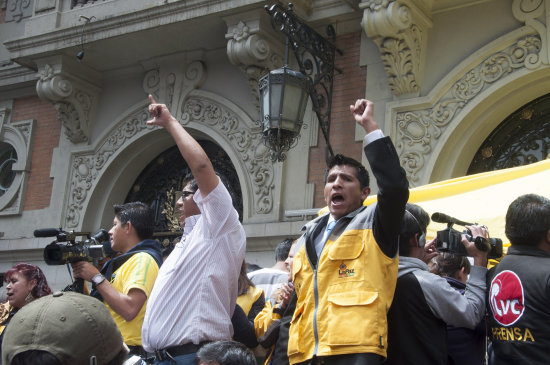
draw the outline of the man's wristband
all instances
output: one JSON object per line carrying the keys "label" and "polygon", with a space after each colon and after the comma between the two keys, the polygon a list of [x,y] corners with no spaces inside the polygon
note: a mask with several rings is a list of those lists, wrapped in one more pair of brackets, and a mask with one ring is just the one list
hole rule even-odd
{"label": "man's wristband", "polygon": [[93,284],[97,287],[99,285],[103,282],[104,282],[106,278],[101,273],[97,273],[99,274],[94,275],[91,280]]}

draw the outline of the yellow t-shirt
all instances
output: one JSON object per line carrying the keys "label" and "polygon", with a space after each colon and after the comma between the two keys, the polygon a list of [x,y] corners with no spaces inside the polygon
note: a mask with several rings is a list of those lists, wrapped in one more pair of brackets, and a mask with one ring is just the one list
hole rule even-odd
{"label": "yellow t-shirt", "polygon": [[[152,256],[144,252],[140,252],[135,254],[113,273],[111,284],[117,290],[124,294],[128,294],[131,289],[136,288],[141,290],[149,297],[158,273],[159,268]],[[142,345],[141,338],[141,330],[145,314],[147,301],[146,300],[137,316],[132,320],[128,322],[123,317],[112,310],[106,302],[105,304],[111,313],[123,337],[125,343],[131,346]]]}

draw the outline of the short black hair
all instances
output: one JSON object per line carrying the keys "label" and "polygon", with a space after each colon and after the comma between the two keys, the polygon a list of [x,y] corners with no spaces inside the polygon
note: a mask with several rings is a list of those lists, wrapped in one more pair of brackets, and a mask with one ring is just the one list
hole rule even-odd
{"label": "short black hair", "polygon": [[512,245],[538,246],[550,228],[550,200],[545,197],[535,194],[526,194],[519,197],[512,202],[508,208],[506,216],[505,233]]}
{"label": "short black hair", "polygon": [[198,190],[198,184],[192,173],[187,173],[183,180],[184,184],[183,188],[185,188],[185,186],[189,185],[189,189],[194,193]]}
{"label": "short black hair", "polygon": [[253,353],[243,344],[235,341],[225,340],[212,342],[203,346],[197,353],[195,361],[198,365],[201,361],[207,364],[232,365],[257,365],[256,360]]}
{"label": "short black hair", "polygon": [[278,244],[275,250],[275,256],[276,262],[283,261],[284,261],[288,258],[289,252],[293,243],[295,239],[291,238],[285,238],[283,241]]}
{"label": "short black hair", "polygon": [[437,256],[433,259],[433,265],[430,269],[430,272],[440,276],[454,277],[457,272],[464,268],[464,272],[467,276],[471,270],[471,264],[466,256],[456,254],[452,252],[442,252]]}
{"label": "short black hair", "polygon": [[132,202],[114,206],[115,217],[116,216],[122,225],[128,222],[131,222],[136,231],[138,237],[142,240],[148,239],[152,237],[154,230],[154,214],[152,209],[144,203],[137,201],[139,202]]}
{"label": "short black hair", "polygon": [[410,252],[410,248],[408,244],[409,240],[417,233],[421,235],[426,233],[427,227],[431,221],[428,213],[423,208],[418,205],[410,203],[406,203],[405,209],[400,230],[399,239],[399,256],[409,256]]}
{"label": "short black hair", "polygon": [[325,171],[324,182],[326,185],[328,175],[331,169],[335,166],[340,166],[345,165],[353,167],[356,169],[356,176],[358,179],[360,184],[360,188],[362,189],[369,186],[369,176],[368,172],[364,166],[358,161],[350,157],[345,156],[341,154],[337,154],[330,159]]}

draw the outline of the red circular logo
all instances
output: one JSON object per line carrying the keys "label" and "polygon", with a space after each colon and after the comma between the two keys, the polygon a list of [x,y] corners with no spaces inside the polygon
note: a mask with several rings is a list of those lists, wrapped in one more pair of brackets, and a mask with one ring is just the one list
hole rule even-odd
{"label": "red circular logo", "polygon": [[522,315],[524,311],[524,295],[522,283],[518,276],[512,271],[505,270],[496,275],[491,282],[489,296],[490,306],[495,320],[500,324],[504,326],[509,326],[516,322]]}

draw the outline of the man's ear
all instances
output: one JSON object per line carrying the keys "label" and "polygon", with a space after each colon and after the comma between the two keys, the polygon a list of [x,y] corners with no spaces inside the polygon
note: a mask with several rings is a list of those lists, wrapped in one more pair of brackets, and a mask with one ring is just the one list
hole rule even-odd
{"label": "man's ear", "polygon": [[453,275],[455,276],[454,278],[464,283],[466,283],[468,276],[465,272],[465,267],[463,266]]}
{"label": "man's ear", "polygon": [[362,203],[369,195],[371,190],[368,186],[361,189],[361,193]]}
{"label": "man's ear", "polygon": [[126,223],[124,228],[126,233],[129,234],[133,233],[135,230],[135,226],[134,228],[131,222],[131,221],[126,222]]}

